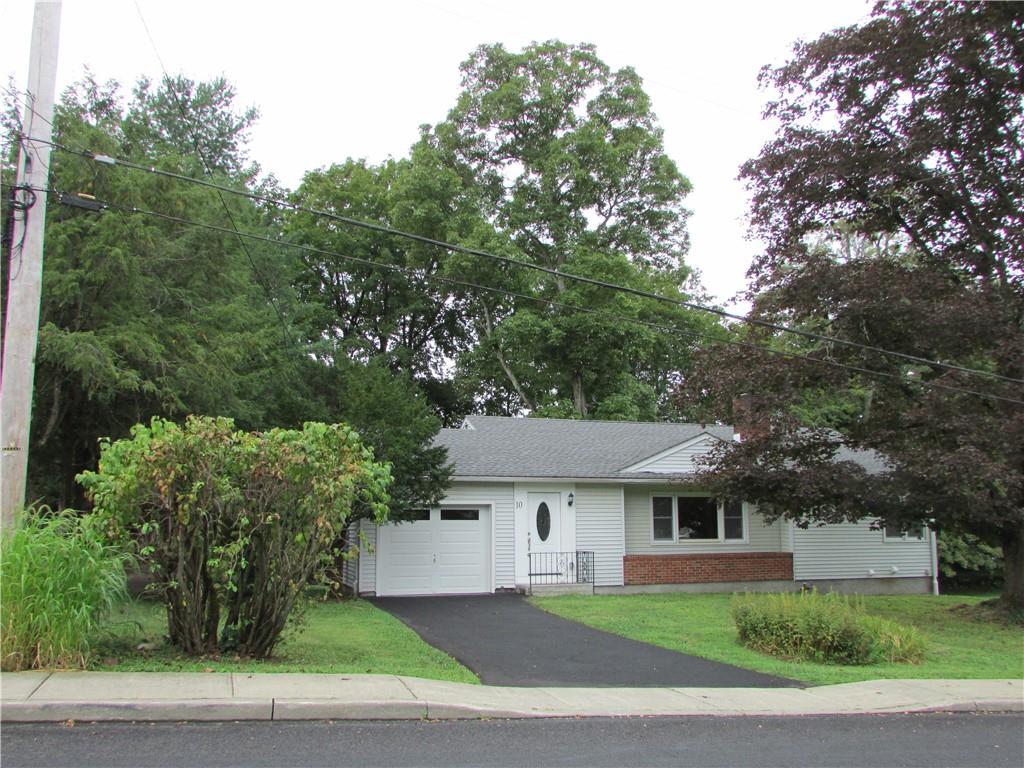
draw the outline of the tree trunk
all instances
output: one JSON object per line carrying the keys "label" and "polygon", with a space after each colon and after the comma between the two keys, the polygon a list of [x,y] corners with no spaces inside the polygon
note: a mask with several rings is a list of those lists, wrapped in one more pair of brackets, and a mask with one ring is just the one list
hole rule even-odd
{"label": "tree trunk", "polygon": [[588,414],[588,405],[583,381],[582,377],[582,373],[578,372],[573,375],[572,386],[574,405],[578,413],[585,418]]}
{"label": "tree trunk", "polygon": [[1004,559],[1004,587],[998,603],[1004,608],[1017,611],[1024,610],[1024,524],[1006,526],[1002,533],[1002,548]]}
{"label": "tree trunk", "polygon": [[[536,404],[529,398],[516,375],[506,361],[498,339],[494,339],[494,347],[496,359],[516,393],[531,412],[536,410]],[[487,340],[491,339],[495,329],[486,303],[481,301],[480,305],[483,312],[484,323],[483,330]]]}

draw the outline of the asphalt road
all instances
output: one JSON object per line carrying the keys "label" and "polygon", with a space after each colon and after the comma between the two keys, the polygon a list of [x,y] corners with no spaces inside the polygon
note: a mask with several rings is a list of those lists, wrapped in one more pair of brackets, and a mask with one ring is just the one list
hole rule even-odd
{"label": "asphalt road", "polygon": [[801,683],[657,647],[579,624],[543,611],[518,595],[498,595],[479,596],[409,597],[374,598],[374,604],[398,617],[430,644],[446,652],[476,673],[484,684],[505,686],[642,687],[801,687]]}
{"label": "asphalt road", "polygon": [[0,737],[0,757],[4,768],[39,766],[446,766],[787,766],[864,766],[989,766],[1024,766],[1024,716],[960,714],[872,715],[787,718],[669,718],[459,721],[201,723],[197,724],[5,724]]}

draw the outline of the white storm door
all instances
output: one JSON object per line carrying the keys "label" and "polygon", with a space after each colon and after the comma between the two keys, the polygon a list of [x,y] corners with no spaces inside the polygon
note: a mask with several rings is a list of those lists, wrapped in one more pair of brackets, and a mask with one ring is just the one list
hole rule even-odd
{"label": "white storm door", "polygon": [[561,492],[529,492],[528,497],[527,513],[528,525],[528,550],[533,553],[542,552],[556,552],[561,551]]}

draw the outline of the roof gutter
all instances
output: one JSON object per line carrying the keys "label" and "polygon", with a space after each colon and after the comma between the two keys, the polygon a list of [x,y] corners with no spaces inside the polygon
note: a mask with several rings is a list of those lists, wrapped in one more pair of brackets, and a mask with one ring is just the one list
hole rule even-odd
{"label": "roof gutter", "polygon": [[483,476],[461,475],[457,474],[452,477],[452,481],[471,482],[573,483],[596,484],[613,482],[618,483],[647,485],[654,484],[659,485],[692,482],[695,477],[683,475],[667,475],[663,477],[649,478],[628,478],[613,476],[587,477],[561,476],[499,476],[491,475]]}

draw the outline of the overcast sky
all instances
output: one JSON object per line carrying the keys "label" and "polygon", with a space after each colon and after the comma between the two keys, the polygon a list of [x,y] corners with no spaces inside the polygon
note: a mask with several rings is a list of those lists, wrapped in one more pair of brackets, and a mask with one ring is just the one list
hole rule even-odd
{"label": "overcast sky", "polygon": [[[865,0],[791,0],[772,2],[572,2],[521,0],[511,3],[446,0],[375,0],[371,2],[280,0],[64,0],[57,92],[79,78],[87,65],[100,80],[112,78],[129,85],[142,75],[158,80],[162,74],[157,52],[169,72],[203,80],[222,74],[237,87],[242,104],[258,106],[262,116],[252,136],[251,156],[291,188],[306,171],[356,156],[375,161],[405,155],[422,124],[440,121],[454,102],[459,86],[459,65],[478,44],[500,42],[513,50],[539,39],[593,43],[610,67],[633,66],[643,78],[665,132],[666,150],[692,182],[689,263],[699,269],[710,295],[725,303],[745,286],[744,273],[758,245],[746,239],[747,195],[736,179],[738,166],[771,138],[773,127],[759,117],[767,95],[756,87],[760,66],[785,61],[796,39],[812,39],[833,28],[865,20],[871,7]],[[0,0],[0,73],[25,89],[33,0]],[[156,46],[147,38],[143,17]]]}

